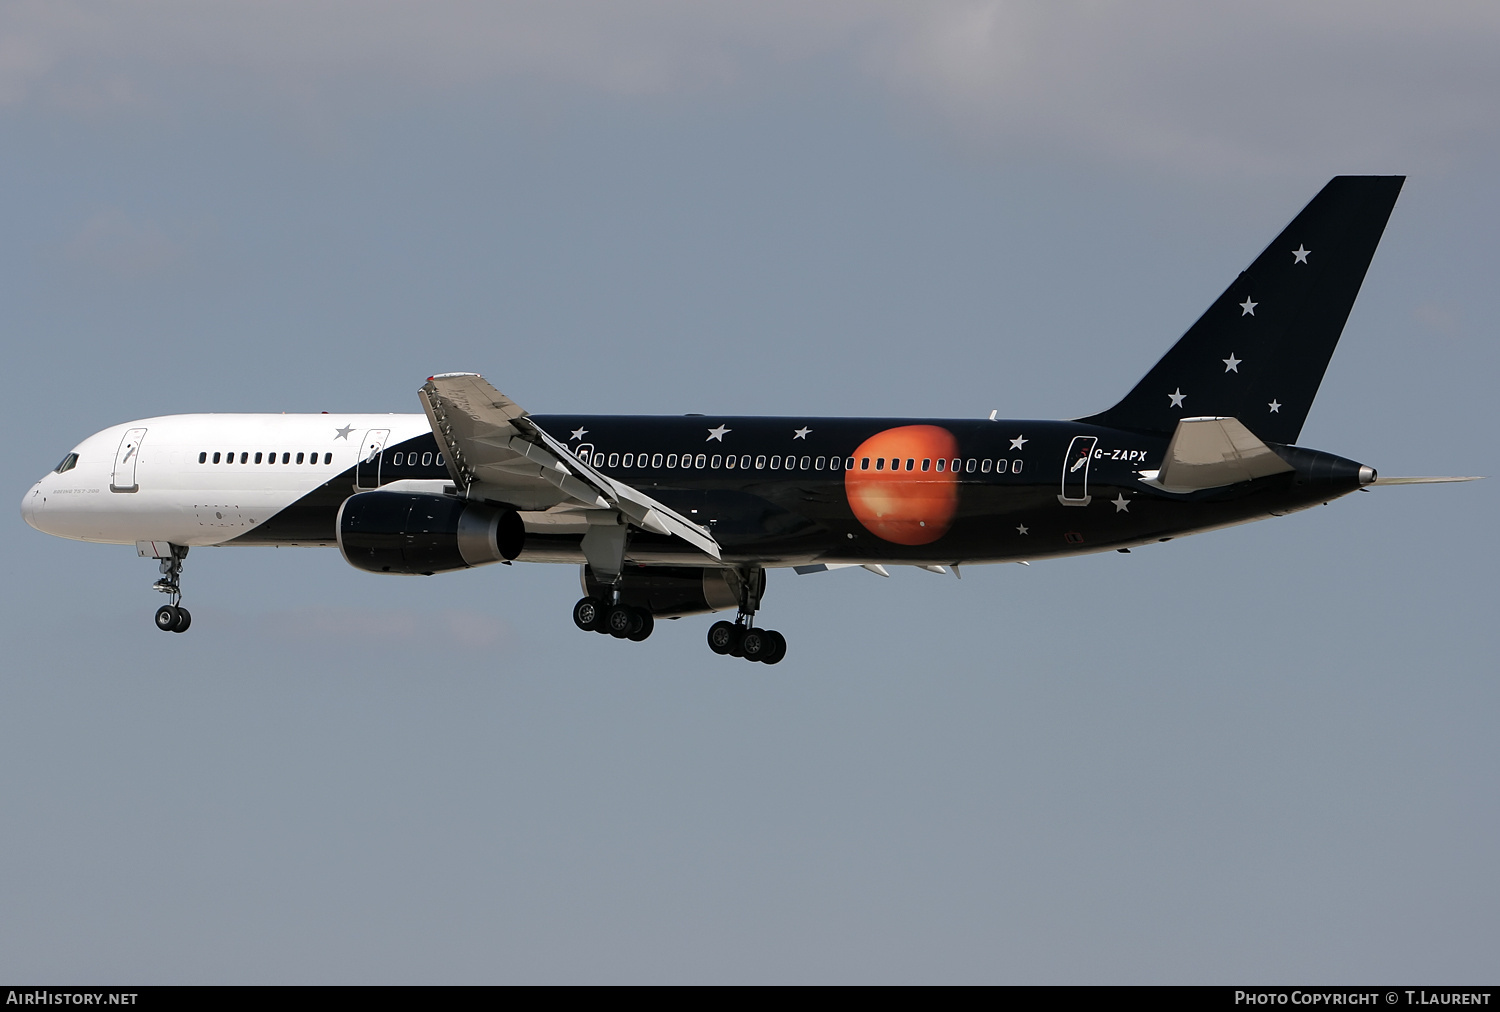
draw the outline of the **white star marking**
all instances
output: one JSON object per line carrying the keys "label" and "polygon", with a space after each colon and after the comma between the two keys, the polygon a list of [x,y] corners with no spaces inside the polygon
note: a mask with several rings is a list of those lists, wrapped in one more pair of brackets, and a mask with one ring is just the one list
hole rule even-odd
{"label": "white star marking", "polygon": [[1246,302],[1239,304],[1242,311],[1242,316],[1248,315],[1253,316],[1255,315],[1254,309],[1260,304],[1255,302],[1247,296]]}
{"label": "white star marking", "polygon": [[724,435],[731,430],[721,423],[718,427],[709,429],[707,437],[705,441],[712,441],[716,440],[722,443]]}
{"label": "white star marking", "polygon": [[1225,372],[1238,372],[1238,366],[1243,361],[1236,358],[1233,351],[1228,359],[1222,360],[1226,366]]}
{"label": "white star marking", "polygon": [[345,427],[336,429],[336,438],[348,440],[349,436],[353,432],[353,427],[346,424]]}
{"label": "white star marking", "polygon": [[804,427],[794,431],[794,439],[805,439],[812,430],[806,427]]}
{"label": "white star marking", "polygon": [[578,429],[572,431],[571,436],[571,440],[581,440],[588,430],[580,426]]}
{"label": "white star marking", "polygon": [[1307,250],[1300,244],[1297,250],[1292,251],[1294,258],[1294,264],[1308,264],[1307,258],[1311,251]]}
{"label": "white star marking", "polygon": [[1123,493],[1119,493],[1115,499],[1110,501],[1116,508],[1116,512],[1129,512],[1130,501],[1124,498]]}
{"label": "white star marking", "polygon": [[1016,529],[1019,535],[1026,535],[1030,530],[1023,524],[1019,524]]}
{"label": "white star marking", "polygon": [[1185,396],[1178,387],[1174,393],[1168,395],[1171,402],[1170,406],[1179,408],[1183,407],[1183,403]]}
{"label": "white star marking", "polygon": [[1021,450],[1024,448],[1024,444],[1028,441],[1023,435],[1019,435],[1010,440],[1010,449]]}
{"label": "white star marking", "polygon": [[1268,404],[1270,413],[1278,413],[1282,405],[1278,401],[1274,400]]}

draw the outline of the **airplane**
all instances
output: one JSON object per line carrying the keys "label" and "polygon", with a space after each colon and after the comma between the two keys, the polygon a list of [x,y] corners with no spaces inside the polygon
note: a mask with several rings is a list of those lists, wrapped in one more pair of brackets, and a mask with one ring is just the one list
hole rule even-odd
{"label": "airplane", "polygon": [[1134,548],[1309,508],[1371,485],[1473,480],[1468,478],[1380,478],[1372,466],[1295,444],[1405,178],[1343,175],[1331,180],[1119,403],[1100,413],[1068,420],[803,417],[532,415],[475,373],[433,374],[418,390],[423,414],[184,414],[132,420],[90,435],[24,495],[22,517],[38,531],[75,540],[130,545],[159,564],[155,588],[169,596],[154,618],[161,631],[186,632],[192,617],[182,605],[181,573],[190,548],[216,546],[336,546],[349,564],[373,574],[429,575],[497,563],[532,562],[579,565],[583,595],[572,611],[578,628],[641,642],[659,620],[734,609],[707,632],[712,651],[774,665],[787,654],[786,637],[755,625],[770,568],[791,568],[803,574],[859,565],[885,576],[892,564],[960,574],[962,565],[1019,562]]}

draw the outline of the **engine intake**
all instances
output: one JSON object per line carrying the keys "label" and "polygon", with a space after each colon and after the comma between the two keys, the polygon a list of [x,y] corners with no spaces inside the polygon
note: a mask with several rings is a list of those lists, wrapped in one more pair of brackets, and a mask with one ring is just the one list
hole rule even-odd
{"label": "engine intake", "polygon": [[443,495],[372,491],[353,495],[344,501],[338,516],[337,534],[340,550],[351,565],[370,572],[412,575],[430,575],[515,559],[521,553],[526,537],[523,523],[515,511]]}

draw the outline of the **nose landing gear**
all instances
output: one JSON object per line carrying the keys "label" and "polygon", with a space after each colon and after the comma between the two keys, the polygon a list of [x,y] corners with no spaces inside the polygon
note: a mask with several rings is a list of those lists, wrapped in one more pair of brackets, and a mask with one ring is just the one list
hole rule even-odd
{"label": "nose landing gear", "polygon": [[[187,609],[180,606],[181,596],[180,580],[184,561],[188,551],[188,546],[142,543],[150,546],[151,556],[159,560],[161,577],[153,584],[154,589],[169,595],[170,603],[159,608],[155,614],[155,623],[158,629],[177,633],[185,632],[191,624],[191,616]],[[138,546],[139,554],[146,555],[147,548]],[[166,555],[159,554],[163,548],[167,551]]]}

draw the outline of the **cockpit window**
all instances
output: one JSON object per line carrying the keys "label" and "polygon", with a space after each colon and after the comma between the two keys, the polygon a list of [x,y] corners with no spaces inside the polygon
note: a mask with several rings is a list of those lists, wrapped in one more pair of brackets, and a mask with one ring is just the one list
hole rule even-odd
{"label": "cockpit window", "polygon": [[76,466],[79,458],[77,452],[73,452],[66,455],[54,470],[59,474],[70,470]]}

